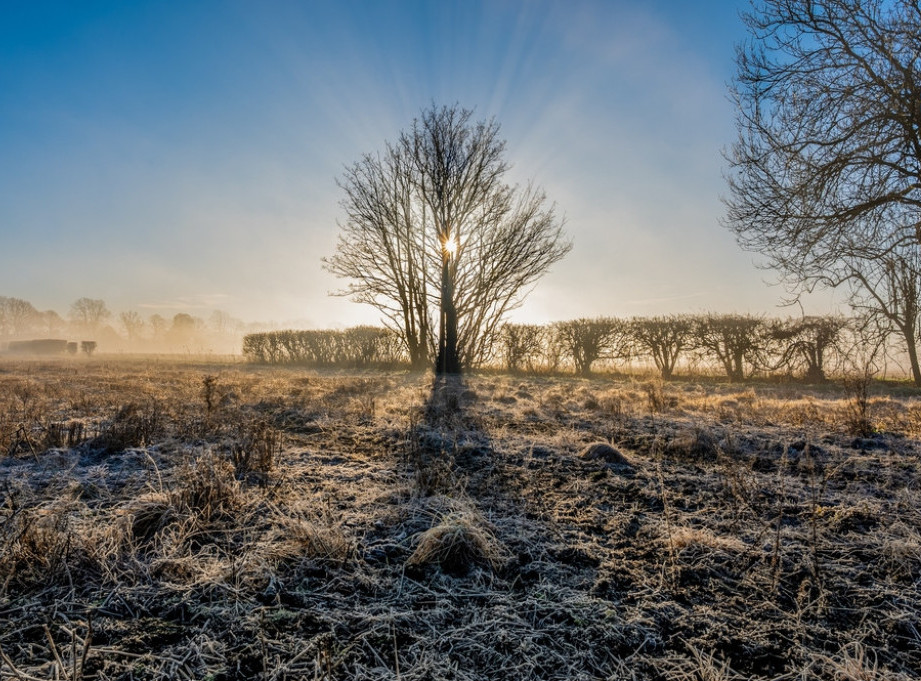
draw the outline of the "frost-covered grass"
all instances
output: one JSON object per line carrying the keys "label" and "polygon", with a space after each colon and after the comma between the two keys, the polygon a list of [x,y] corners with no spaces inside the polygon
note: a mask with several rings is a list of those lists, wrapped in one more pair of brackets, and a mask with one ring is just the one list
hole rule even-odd
{"label": "frost-covered grass", "polygon": [[0,362],[0,678],[30,679],[739,679],[744,678],[919,679],[921,643],[916,614],[921,611],[921,404],[914,389],[874,384],[862,411],[874,432],[856,434],[855,398],[838,385],[744,384],[483,375],[435,386],[431,375],[331,373],[213,363],[103,360]]}

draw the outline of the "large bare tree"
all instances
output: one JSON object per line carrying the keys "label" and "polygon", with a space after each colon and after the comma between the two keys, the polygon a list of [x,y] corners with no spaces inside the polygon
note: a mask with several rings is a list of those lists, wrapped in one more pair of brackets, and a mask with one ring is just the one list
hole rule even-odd
{"label": "large bare tree", "polygon": [[917,324],[907,327],[908,315],[898,322],[891,314],[890,291],[902,296],[901,302],[918,297],[903,290],[913,268],[897,261],[915,262],[921,248],[921,5],[915,0],[761,0],[745,18],[751,39],[738,49],[734,92],[738,105],[738,139],[727,156],[730,164],[727,223],[743,247],[764,254],[796,295],[820,287],[845,287],[858,305],[889,321],[906,342],[915,381],[921,385],[921,373],[916,360]]}
{"label": "large bare tree", "polygon": [[506,313],[520,304],[532,284],[571,249],[563,235],[562,223],[542,191],[530,185],[523,188],[506,184],[505,143],[499,137],[499,126],[494,120],[474,122],[472,111],[453,106],[428,108],[395,143],[388,143],[381,154],[368,155],[348,169],[339,182],[346,195],[341,204],[346,215],[335,254],[323,260],[328,270],[351,281],[342,294],[379,308],[387,324],[399,334],[415,367],[422,368],[434,357],[438,373],[458,373],[462,366],[474,365],[488,355]]}

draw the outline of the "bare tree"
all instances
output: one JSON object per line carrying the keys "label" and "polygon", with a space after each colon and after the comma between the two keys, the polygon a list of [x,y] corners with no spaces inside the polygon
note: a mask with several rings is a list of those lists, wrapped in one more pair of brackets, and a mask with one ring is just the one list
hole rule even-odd
{"label": "bare tree", "polygon": [[100,325],[107,319],[111,317],[111,313],[106,306],[103,300],[99,299],[91,299],[83,296],[72,304],[69,315],[71,322],[77,326],[81,332],[94,333],[98,330]]}
{"label": "bare tree", "polygon": [[178,313],[173,316],[171,325],[169,330],[169,334],[175,341],[179,342],[187,340],[205,325],[201,320],[187,313]]}
{"label": "bare tree", "polygon": [[555,328],[555,335],[558,343],[573,362],[576,373],[585,377],[591,376],[592,364],[602,359],[622,359],[630,356],[632,349],[629,327],[623,320],[606,317],[591,319],[579,319],[556,323]]}
{"label": "bare tree", "polygon": [[505,314],[520,304],[526,291],[571,248],[563,237],[561,223],[542,191],[533,187],[512,187],[502,181],[508,167],[504,159],[505,146],[495,121],[472,122],[472,112],[455,106],[428,109],[382,155],[368,155],[348,170],[339,182],[346,195],[342,203],[346,216],[335,255],[323,260],[328,271],[352,281],[342,294],[377,307],[405,343],[414,367],[424,366],[435,354],[438,373],[458,373],[462,366],[474,365],[490,353]]}
{"label": "bare tree", "polygon": [[[739,106],[739,137],[728,155],[731,167],[727,222],[743,247],[767,255],[769,266],[778,269],[794,296],[817,287],[847,286],[856,304],[890,321],[905,341],[908,354],[916,358],[917,327],[903,303],[919,295],[917,276],[911,294],[904,288],[914,268],[898,262],[906,258],[915,263],[921,246],[921,5],[915,0],[762,0],[746,18],[751,40],[737,50],[738,73],[733,91]],[[914,382],[921,384],[921,371],[912,360]],[[890,297],[891,293],[903,296],[898,303]],[[893,318],[892,307],[903,309]]]}
{"label": "bare tree", "polygon": [[918,341],[921,321],[921,253],[916,246],[907,246],[891,250],[878,249],[877,257],[863,260],[860,268],[853,268],[850,279],[852,305],[864,318],[885,331],[885,335],[894,334],[899,337],[906,351],[914,385],[921,385],[921,367],[919,361]]}
{"label": "bare tree", "polygon": [[383,314],[385,323],[396,331],[405,342],[412,366],[419,370],[428,363],[434,343],[431,318],[431,281],[427,280],[433,267],[431,250],[439,251],[426,231],[427,216],[422,212],[415,196],[414,173],[405,150],[388,144],[383,156],[367,155],[347,171],[339,183],[346,195],[341,204],[346,214],[335,255],[323,261],[328,270],[351,281],[341,294],[350,296],[354,301],[373,305]]}
{"label": "bare tree", "polygon": [[54,335],[62,332],[66,326],[65,320],[54,310],[48,310],[38,313],[41,328],[43,333]]}
{"label": "bare tree", "polygon": [[156,313],[149,316],[148,322],[150,325],[154,339],[157,340],[161,339],[167,331],[169,324],[167,320],[161,315]]}
{"label": "bare tree", "polygon": [[747,366],[763,364],[761,356],[764,341],[763,330],[763,321],[760,317],[728,314],[723,315],[709,314],[696,320],[694,333],[696,348],[718,361],[731,381],[740,381],[745,378]]}
{"label": "bare tree", "polygon": [[140,338],[144,325],[143,319],[139,313],[133,310],[123,312],[119,314],[119,320],[124,328],[128,338],[129,342],[135,342]]}
{"label": "bare tree", "polygon": [[820,383],[826,380],[826,362],[830,353],[837,348],[843,332],[848,325],[848,320],[840,316],[805,316],[796,319],[772,320],[767,326],[767,337],[780,343],[780,353],[777,364],[790,370],[805,369],[804,377],[807,382]]}
{"label": "bare tree", "polygon": [[221,310],[214,310],[209,317],[208,322],[210,329],[219,334],[231,333],[236,325],[236,321],[228,312]]}
{"label": "bare tree", "polygon": [[538,325],[524,324],[504,324],[501,330],[499,340],[501,355],[509,372],[516,373],[525,369],[533,371],[542,349],[543,344],[544,328]]}
{"label": "bare tree", "polygon": [[636,318],[631,321],[631,334],[637,347],[647,351],[651,356],[663,379],[667,380],[672,377],[676,363],[682,351],[692,345],[694,325],[690,317],[679,315],[672,315],[650,318]]}
{"label": "bare tree", "polygon": [[30,302],[17,298],[0,296],[0,335],[13,336],[28,334],[40,325],[40,314]]}

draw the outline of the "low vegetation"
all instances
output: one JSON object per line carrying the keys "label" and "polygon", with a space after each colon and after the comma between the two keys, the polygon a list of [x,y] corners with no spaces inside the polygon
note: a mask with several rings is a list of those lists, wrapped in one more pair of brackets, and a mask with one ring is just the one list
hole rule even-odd
{"label": "low vegetation", "polygon": [[[831,376],[878,370],[885,365],[892,374],[905,373],[898,348],[885,333],[863,320],[832,316],[808,316],[784,319],[732,314],[704,314],[624,318],[603,317],[578,319],[542,325],[504,323],[489,339],[475,368],[482,370],[502,370],[516,374],[573,374],[589,378],[593,373],[644,374],[655,370],[665,381],[677,377],[723,375],[735,382],[753,378],[800,379],[819,384]],[[292,330],[251,333],[243,338],[243,354],[250,363],[307,366],[317,368],[409,368],[412,364],[405,340],[395,331],[371,326],[362,326],[341,330]]]}
{"label": "low vegetation", "polygon": [[0,363],[0,676],[4,679],[803,679],[917,679],[920,662],[921,560],[921,402],[915,389],[882,382],[803,384],[489,375],[433,384],[431,374],[347,372],[212,363],[67,359]]}

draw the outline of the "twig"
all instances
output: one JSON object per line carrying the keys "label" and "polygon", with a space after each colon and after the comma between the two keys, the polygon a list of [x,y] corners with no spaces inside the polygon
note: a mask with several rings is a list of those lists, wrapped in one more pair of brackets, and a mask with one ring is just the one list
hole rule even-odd
{"label": "twig", "polygon": [[49,648],[61,670],[63,674],[67,668],[61,658],[56,644],[47,625],[43,625],[44,631],[49,642]]}
{"label": "twig", "polygon": [[10,669],[17,679],[24,681],[43,681],[43,680],[21,673],[12,661],[7,655],[0,645],[0,658]]}

